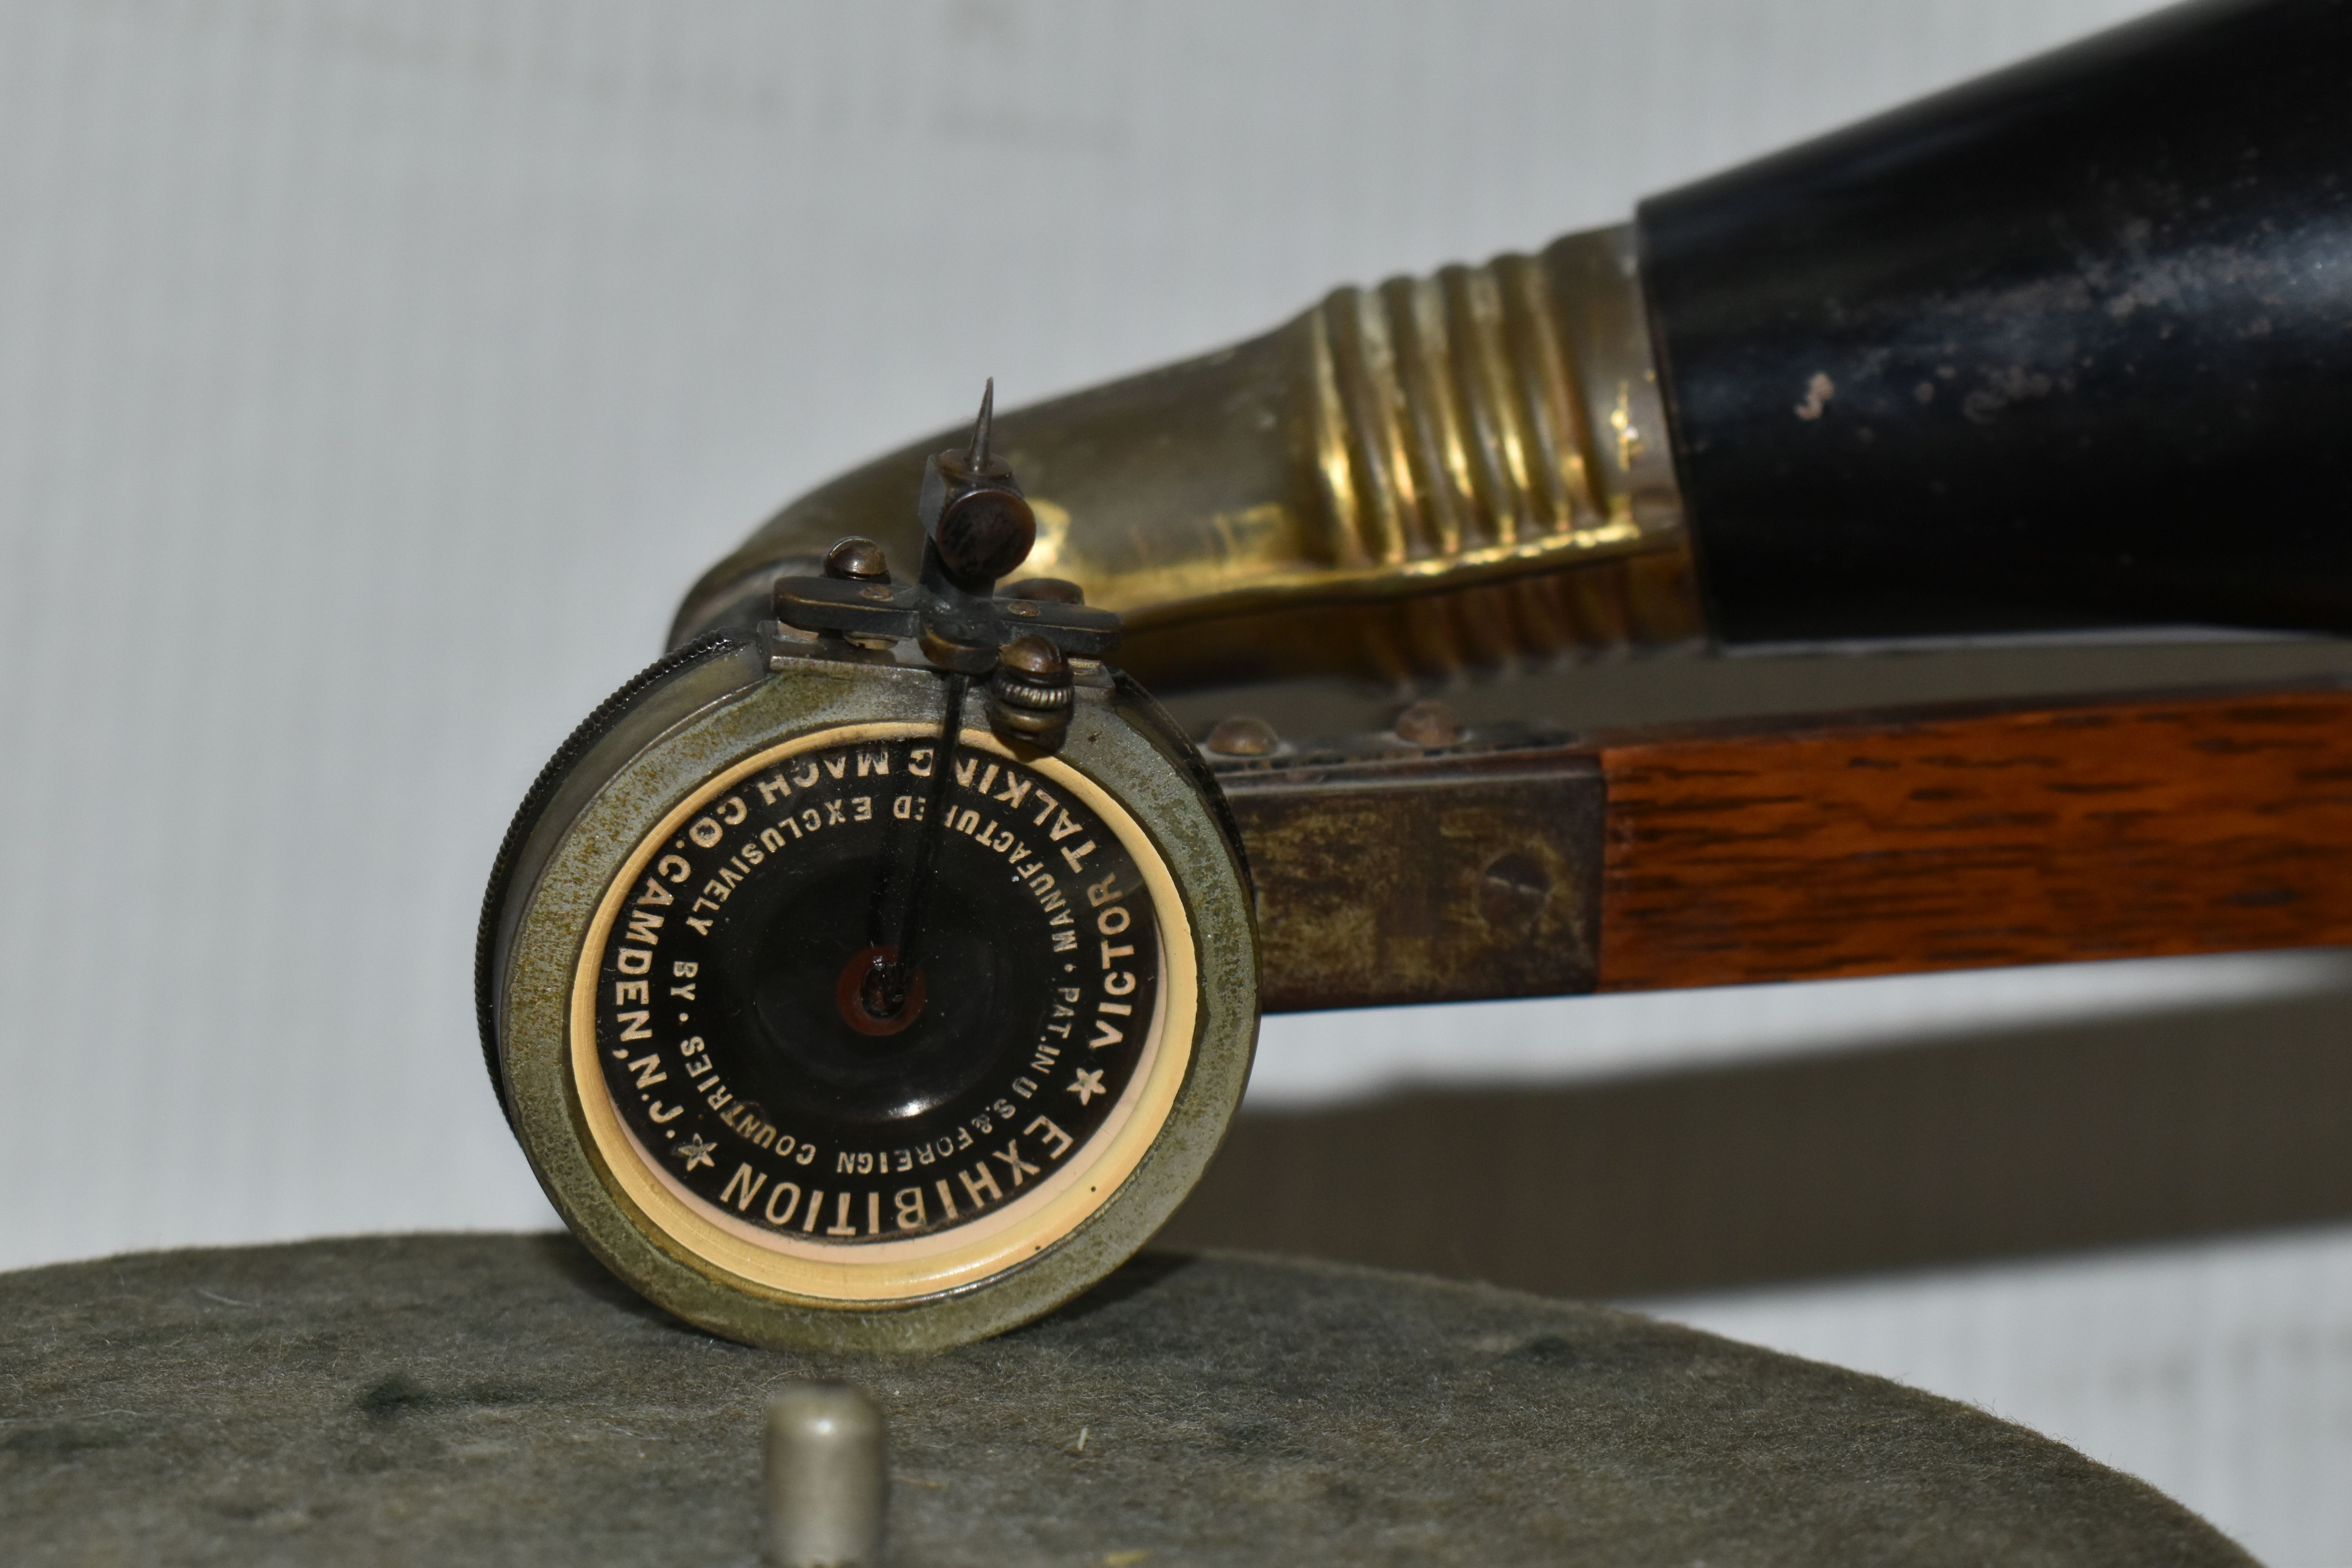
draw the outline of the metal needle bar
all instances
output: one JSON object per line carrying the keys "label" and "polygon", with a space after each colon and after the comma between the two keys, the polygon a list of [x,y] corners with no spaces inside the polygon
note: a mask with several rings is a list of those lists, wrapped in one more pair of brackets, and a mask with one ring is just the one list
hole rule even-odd
{"label": "metal needle bar", "polygon": [[935,872],[938,849],[943,829],[948,788],[971,678],[957,672],[947,675],[947,704],[921,823],[919,826],[911,870],[895,905],[896,921],[887,921],[876,943],[895,956],[877,961],[863,990],[868,1010],[882,1017],[894,1016],[906,1003],[919,960],[918,947],[922,932],[924,908]]}

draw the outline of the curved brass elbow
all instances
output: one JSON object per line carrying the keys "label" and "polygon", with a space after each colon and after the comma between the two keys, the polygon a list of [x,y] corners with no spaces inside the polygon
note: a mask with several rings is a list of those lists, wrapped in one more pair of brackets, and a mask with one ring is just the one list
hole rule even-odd
{"label": "curved brass elbow", "polygon": [[[1565,237],[1533,258],[1517,255],[1365,289],[1345,287],[1276,331],[1228,349],[996,417],[995,437],[1036,509],[1039,542],[1022,574],[1066,577],[1128,621],[1120,662],[1158,689],[1305,675],[1339,675],[1398,684],[1687,642],[1702,629],[1629,229],[1619,227]],[[943,431],[836,479],[788,505],[695,585],[676,618],[673,641],[763,617],[775,574],[812,569],[840,535],[868,534],[910,570],[922,547],[911,503],[926,457],[960,436]]]}

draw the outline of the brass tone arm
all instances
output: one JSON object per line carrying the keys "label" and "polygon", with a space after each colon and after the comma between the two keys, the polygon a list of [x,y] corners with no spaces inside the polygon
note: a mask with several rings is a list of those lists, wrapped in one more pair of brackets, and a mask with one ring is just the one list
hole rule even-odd
{"label": "brass tone arm", "polygon": [[[1080,584],[1089,603],[1119,613],[1129,627],[1121,662],[1157,689],[1320,673],[1400,683],[1686,643],[1703,630],[1629,228],[1570,235],[1541,251],[1363,289],[1344,288],[1274,331],[1220,352],[998,416],[994,440],[1023,476],[1039,528],[1028,571]],[[852,471],[792,502],[698,583],[677,614],[672,642],[762,618],[777,574],[813,572],[835,539],[856,532],[878,540],[893,558],[914,560],[921,547],[904,506],[941,433]]]}

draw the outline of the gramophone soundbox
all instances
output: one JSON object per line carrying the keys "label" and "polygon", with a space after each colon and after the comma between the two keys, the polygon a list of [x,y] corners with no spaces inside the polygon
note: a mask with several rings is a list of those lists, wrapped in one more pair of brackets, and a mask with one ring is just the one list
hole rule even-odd
{"label": "gramophone soundbox", "polygon": [[707,1336],[642,1301],[566,1237],[413,1236],[131,1256],[0,1276],[0,1556],[10,1563],[743,1563],[757,1561],[761,1412],[779,1384],[818,1376],[860,1384],[888,1421],[888,1560],[896,1564],[1427,1563],[2245,1563],[2242,1551],[2150,1488],[1986,1413],[1881,1381],[1604,1309],[1408,1276],[1253,1257],[1144,1254],[1064,1311],[1000,1338],[917,1359],[761,1350]]}

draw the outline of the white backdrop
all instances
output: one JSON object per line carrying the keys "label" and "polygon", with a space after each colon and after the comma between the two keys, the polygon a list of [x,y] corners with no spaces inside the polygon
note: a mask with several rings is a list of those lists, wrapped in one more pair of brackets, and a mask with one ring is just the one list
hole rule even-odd
{"label": "white backdrop", "polygon": [[[2136,13],[2142,0],[1591,0],[1580,4],[786,4],[772,0],[408,4],[394,0],[0,0],[0,795],[14,830],[0,841],[0,1063],[11,1093],[0,1267],[142,1247],[392,1228],[537,1226],[550,1219],[485,1085],[469,1016],[470,940],[482,877],[513,803],[570,724],[651,655],[682,588],[778,501],[853,461],[967,413],[983,372],[1016,404],[1260,330],[1337,283],[1481,256],[1624,216],[1637,196]],[[2148,982],[2055,971],[1984,985],[1937,982],[1529,1006],[1517,1016],[1528,1053],[1482,1070],[1553,1073],[1839,1037],[1979,1006],[2106,1005]],[[1438,1010],[1269,1027],[1264,1090],[1292,1101],[1433,1071],[1492,1016]],[[2334,1502],[2272,1497],[2224,1522],[2285,1552],[2352,1548],[2352,1522]],[[2210,1468],[2126,1451],[2134,1417],[2094,1413],[2067,1432],[2200,1501]],[[2049,1350],[2022,1341],[2015,1354],[1895,1365],[1962,1394]],[[1796,1343],[1825,1307],[1719,1304],[1740,1331]],[[2262,959],[2159,984],[2294,987],[2304,971]],[[2339,1396],[2302,1449],[2352,1452],[2352,1401]],[[2314,1300],[2352,1321],[2344,1268]],[[1978,1301],[1999,1274],[1953,1284],[1937,1300]]]}

